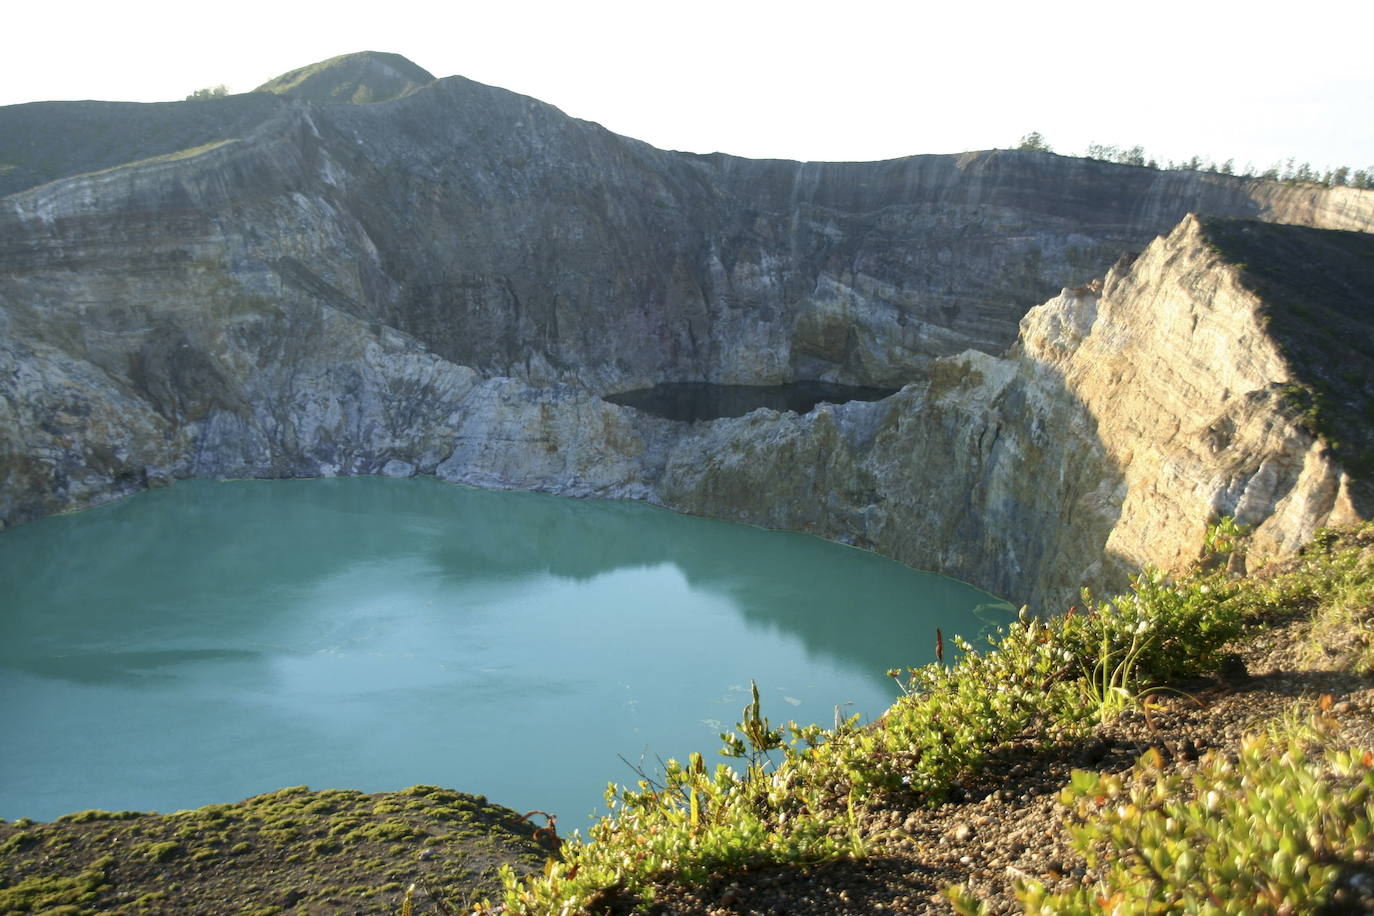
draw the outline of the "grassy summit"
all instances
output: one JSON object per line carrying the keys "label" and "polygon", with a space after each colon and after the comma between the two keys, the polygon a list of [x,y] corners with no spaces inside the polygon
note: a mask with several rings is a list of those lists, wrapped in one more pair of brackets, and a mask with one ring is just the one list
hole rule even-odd
{"label": "grassy summit", "polygon": [[283,74],[250,93],[173,102],[141,103],[104,101],[42,101],[0,107],[0,198],[52,181],[245,137],[285,106],[291,98],[320,102],[370,103],[396,98],[434,81],[433,75],[398,54],[362,52],[337,57]]}
{"label": "grassy summit", "polygon": [[407,94],[434,81],[435,77],[427,71],[398,54],[368,51],[339,56],[288,72],[258,87],[254,92],[284,95],[316,102],[339,102],[361,104],[387,101]]}

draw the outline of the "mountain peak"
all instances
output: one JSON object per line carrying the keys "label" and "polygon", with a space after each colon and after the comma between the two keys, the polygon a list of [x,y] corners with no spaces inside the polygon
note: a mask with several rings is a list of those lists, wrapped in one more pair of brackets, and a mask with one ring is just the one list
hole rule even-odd
{"label": "mountain peak", "polygon": [[393,53],[362,51],[336,57],[291,71],[271,80],[254,90],[319,102],[336,102],[362,104],[386,101],[405,95],[436,80],[433,75],[404,57]]}

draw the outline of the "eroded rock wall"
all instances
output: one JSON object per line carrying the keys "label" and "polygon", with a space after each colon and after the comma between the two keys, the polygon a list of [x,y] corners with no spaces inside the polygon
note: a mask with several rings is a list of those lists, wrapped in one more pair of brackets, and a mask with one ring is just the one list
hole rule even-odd
{"label": "eroded rock wall", "polygon": [[1063,608],[1083,585],[1119,589],[1127,571],[1146,563],[1176,568],[1197,555],[1206,522],[1224,514],[1256,526],[1257,552],[1288,553],[1320,526],[1358,518],[1348,474],[1281,396],[1296,376],[1267,331],[1260,302],[1190,218],[1097,286],[1065,291],[1024,317],[1018,343],[1002,358],[972,350],[933,362],[925,376],[885,400],[820,406],[805,416],[760,409],[744,417],[686,424],[610,404],[582,385],[537,386],[509,377],[489,377],[441,358],[408,335],[317,302],[305,292],[260,300],[215,297],[209,283],[195,315],[117,333],[97,322],[82,327],[75,314],[47,331],[68,346],[17,343],[9,333],[0,349],[6,427],[24,433],[4,451],[7,519],[17,521],[183,476],[304,476],[365,473],[428,474],[475,486],[544,490],[565,495],[646,499],[684,511],[841,539],[1050,610]]}
{"label": "eroded rock wall", "polygon": [[[108,287],[86,301],[114,311],[133,305],[120,284],[137,285],[148,265],[185,259],[213,265],[244,295],[277,295],[282,287],[410,334],[439,356],[491,376],[511,376],[534,384],[573,383],[603,393],[671,381],[767,384],[803,379],[896,387],[921,377],[931,359],[973,349],[997,355],[1013,342],[1021,315],[1059,290],[1101,276],[1123,251],[1138,250],[1189,212],[1351,228],[1374,226],[1370,194],[1190,172],[1166,172],[1020,150],[919,156],[874,163],[800,163],[666,152],[575,119],[535,100],[452,76],[385,103],[355,105],[238,97],[223,104],[239,134],[185,133],[219,145],[106,169],[11,193],[0,207],[0,274],[40,281],[6,299],[50,309],[69,297],[42,272],[88,285],[96,271]],[[198,299],[200,290],[172,285],[137,300],[153,308]],[[205,103],[187,103],[186,117],[204,118]],[[81,120],[59,105],[51,117]],[[29,111],[25,130],[43,133]]]}
{"label": "eroded rock wall", "polygon": [[1067,291],[1026,314],[1017,345],[1002,359],[971,351],[936,363],[929,378],[880,403],[824,407],[806,418],[755,416],[688,437],[668,466],[658,493],[665,502],[695,511],[849,538],[918,567],[942,570],[1005,596],[1061,611],[1084,584],[1103,591],[1123,588],[1128,573],[1146,564],[1177,570],[1198,556],[1207,524],[1226,515],[1254,528],[1253,551],[1256,556],[1289,554],[1323,525],[1346,524],[1370,514],[1352,495],[1356,483],[1284,395],[1300,378],[1266,329],[1265,306],[1209,244],[1199,220],[1189,217],[1130,264],[1111,271],[1103,284]]}
{"label": "eroded rock wall", "polygon": [[1243,283],[1241,271],[1214,251],[1199,220],[1191,215],[1126,269],[1109,272],[1100,296],[1065,296],[1032,310],[1022,322],[1021,359],[1033,360],[1061,375],[1096,421],[1098,436],[1112,462],[1123,469],[1124,490],[1118,519],[1106,544],[1108,553],[1135,567],[1146,562],[1167,567],[1183,565],[1197,555],[1204,526],[1222,515],[1255,527],[1254,549],[1257,554],[1291,553],[1321,525],[1356,521],[1351,475],[1334,461],[1328,447],[1286,401],[1285,390],[1303,379],[1267,329],[1266,305]]}
{"label": "eroded rock wall", "polygon": [[[1288,550],[1317,525],[1358,514],[1346,475],[1278,395],[1293,374],[1259,319],[1255,299],[1188,221],[1152,244],[1189,209],[1369,229],[1374,195],[1001,151],[856,164],[765,162],[659,151],[520,96],[454,78],[375,106],[277,104],[241,136],[203,150],[66,178],[0,199],[0,523],[13,524],[186,476],[435,475],[473,485],[652,500],[677,509],[840,538],[1018,599],[1054,605],[1087,583],[1117,587],[1124,569],[1146,561],[1173,566],[1194,554],[1206,519],[1227,513],[1258,525],[1262,549]],[[682,379],[755,384],[810,379],[903,386],[887,400],[689,425],[602,402],[607,391]],[[1085,283],[1135,247],[1146,253],[1088,287],[1026,310],[1065,283]]]}

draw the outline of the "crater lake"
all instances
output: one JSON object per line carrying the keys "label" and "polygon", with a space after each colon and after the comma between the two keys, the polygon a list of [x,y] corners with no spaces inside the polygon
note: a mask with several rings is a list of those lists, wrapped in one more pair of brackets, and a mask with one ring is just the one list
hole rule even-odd
{"label": "crater lake", "polygon": [[932,661],[936,628],[973,638],[1010,618],[1010,606],[967,585],[819,538],[690,517],[634,502],[572,500],[541,494],[471,490],[428,479],[185,481],[82,513],[47,518],[0,534],[0,818],[46,819],[85,808],[170,811],[229,801],[291,785],[384,791],[419,783],[443,785],[516,808],[555,812],[561,829],[585,828],[609,781],[630,783],[665,759],[700,750],[710,761],[758,682],[765,716],[831,725],[837,712],[872,719],[897,695],[885,670]]}

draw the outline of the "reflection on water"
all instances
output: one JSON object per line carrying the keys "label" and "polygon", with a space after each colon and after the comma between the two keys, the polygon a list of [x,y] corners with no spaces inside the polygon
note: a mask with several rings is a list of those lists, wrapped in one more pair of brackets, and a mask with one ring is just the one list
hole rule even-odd
{"label": "reflection on water", "polygon": [[468,490],[433,481],[358,478],[320,481],[189,482],[79,515],[47,519],[0,535],[0,815],[44,818],[86,807],[175,810],[296,784],[384,790],[416,783],[445,784],[523,809],[553,810],[575,827],[598,803],[606,782],[634,778],[618,757],[649,761],[718,747],[717,732],[735,722],[755,678],[773,719],[830,722],[835,705],[874,716],[893,698],[884,670],[931,660],[934,627],[970,635],[1006,617],[1007,607],[965,585],[818,539],[680,516],[640,504]]}
{"label": "reflection on water", "polygon": [[618,405],[631,407],[671,420],[690,422],[742,416],[760,408],[805,414],[822,402],[841,404],[852,400],[875,401],[893,394],[898,389],[843,385],[826,382],[805,381],[771,386],[722,385],[694,382],[660,384],[650,388],[608,395],[604,399]]}

